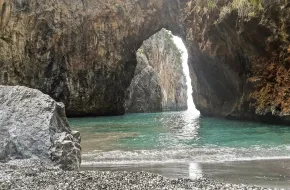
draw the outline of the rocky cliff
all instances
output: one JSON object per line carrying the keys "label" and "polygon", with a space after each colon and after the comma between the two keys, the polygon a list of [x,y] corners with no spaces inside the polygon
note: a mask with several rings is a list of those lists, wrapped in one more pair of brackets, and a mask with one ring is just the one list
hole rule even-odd
{"label": "rocky cliff", "polygon": [[289,16],[290,6],[289,1],[279,0],[136,0],[109,0],[105,1],[73,0],[54,0],[50,1],[40,0],[0,0],[0,83],[13,85],[20,84],[36,88],[50,95],[57,100],[65,103],[68,115],[103,115],[124,114],[125,93],[133,77],[136,64],[136,52],[143,42],[158,31],[165,28],[182,37],[188,49],[189,61],[193,87],[193,95],[196,106],[203,115],[243,119],[267,120],[277,122],[289,122],[290,108],[289,90],[290,22]]}
{"label": "rocky cliff", "polygon": [[19,86],[4,86],[0,85],[0,162],[3,162],[15,159],[27,159],[36,158],[48,162],[52,161],[63,169],[71,170],[78,169],[81,161],[80,134],[75,131],[71,131],[70,127],[66,118],[63,104],[55,102],[53,99],[37,90]]}
{"label": "rocky cliff", "polygon": [[171,5],[159,0],[148,1],[116,0],[101,1],[73,0],[68,1],[62,0],[0,0],[1,20],[0,43],[0,84],[13,85],[17,84],[36,88],[49,95],[58,101],[62,101],[66,106],[67,114],[71,116],[96,115],[118,115],[124,113],[125,93],[133,77],[136,64],[136,50],[141,46],[143,41],[161,29],[159,25],[160,21],[165,24],[176,17],[167,15],[171,10],[178,9],[178,4],[175,2]]}
{"label": "rocky cliff", "polygon": [[247,1],[249,0],[215,1],[208,0],[204,1],[189,2],[184,10],[187,14],[183,17],[186,23],[187,45],[190,57],[191,75],[192,77],[194,102],[203,115],[242,119],[249,119],[261,121],[280,123],[289,123],[289,116],[290,112],[289,105],[290,101],[288,93],[289,89],[289,72],[290,22],[289,18],[290,14],[290,1],[273,1],[263,0]]}
{"label": "rocky cliff", "polygon": [[173,42],[173,37],[169,32],[164,29],[162,30],[145,41],[141,47],[137,52],[137,64],[132,81],[128,89],[128,94],[125,106],[127,112],[149,112],[168,111],[187,110],[187,91],[186,80],[183,72],[181,54],[182,53]]}

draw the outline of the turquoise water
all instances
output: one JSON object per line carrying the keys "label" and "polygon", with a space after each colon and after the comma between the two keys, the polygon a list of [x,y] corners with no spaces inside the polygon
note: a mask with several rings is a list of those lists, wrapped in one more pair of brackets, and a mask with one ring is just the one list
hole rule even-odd
{"label": "turquoise water", "polygon": [[138,114],[129,114],[124,116],[110,117],[84,118],[72,118],[68,120],[73,128],[80,131],[82,135],[83,163],[141,163],[139,162],[159,163],[168,162],[177,163],[198,162],[196,163],[252,160],[267,159],[285,159],[290,158],[290,127],[286,126],[277,126],[251,122],[231,121],[213,118],[200,117],[200,116],[187,111],[185,112],[172,112],[160,113]]}

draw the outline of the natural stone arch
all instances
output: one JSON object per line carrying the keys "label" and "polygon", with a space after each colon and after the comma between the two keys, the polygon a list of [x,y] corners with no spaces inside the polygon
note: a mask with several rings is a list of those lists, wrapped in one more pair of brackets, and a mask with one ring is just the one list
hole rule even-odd
{"label": "natural stone arch", "polygon": [[5,9],[5,25],[1,26],[0,37],[0,74],[8,73],[8,81],[0,78],[0,83],[14,85],[19,84],[39,89],[66,104],[68,114],[76,116],[89,115],[114,115],[123,113],[124,91],[130,83],[136,62],[135,52],[141,45],[143,41],[161,29],[166,28],[182,38],[188,49],[195,104],[203,115],[256,119],[264,115],[282,116],[290,114],[290,106],[287,89],[290,83],[287,78],[289,67],[289,7],[289,3],[283,1],[269,2],[265,0],[255,1],[259,4],[251,4],[248,0],[238,2],[247,3],[240,7],[236,0],[141,0],[137,1],[129,0],[120,1],[116,0],[101,1],[61,0],[50,1],[40,0],[1,0],[11,9]]}
{"label": "natural stone arch", "polygon": [[11,16],[9,22],[1,32],[1,76],[6,70],[9,74],[9,80],[0,83],[14,85],[18,84],[36,88],[50,95],[55,99],[65,103],[68,115],[72,116],[93,115],[116,115],[124,113],[123,105],[126,90],[133,76],[136,59],[135,51],[141,46],[143,41],[161,29],[170,25],[171,31],[179,31],[179,12],[181,4],[174,0],[147,0],[134,1],[130,0],[120,1],[113,0],[105,1],[89,1],[73,0],[68,3],[64,1],[39,1],[31,0],[13,1],[5,0],[12,8]]}

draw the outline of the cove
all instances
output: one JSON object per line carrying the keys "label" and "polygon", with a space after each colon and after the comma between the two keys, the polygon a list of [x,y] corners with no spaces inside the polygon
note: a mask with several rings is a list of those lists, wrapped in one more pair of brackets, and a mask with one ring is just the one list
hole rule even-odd
{"label": "cove", "polygon": [[186,78],[187,92],[187,102],[188,110],[180,112],[170,112],[127,114],[123,116],[88,118],[71,118],[70,123],[73,128],[81,132],[82,136],[82,170],[129,171],[144,171],[156,173],[169,178],[184,178],[197,179],[203,177],[208,177],[212,179],[232,183],[257,185],[270,188],[275,187],[283,188],[288,187],[290,175],[290,128],[286,126],[270,125],[259,123],[236,121],[231,121],[201,116],[199,111],[195,107],[192,96],[192,83],[189,71],[187,50],[180,37],[173,36],[174,43],[182,52],[182,67]]}
{"label": "cove", "polygon": [[[254,189],[251,185],[280,188],[290,188],[290,130],[290,0],[283,0],[105,0],[92,1],[86,0],[52,1],[42,0],[0,0],[0,189],[106,189],[159,189],[193,189],[197,188]],[[187,56],[183,55],[183,69],[181,65],[181,52],[172,45],[172,35],[179,36],[174,42],[183,42]],[[153,43],[145,43],[163,29],[171,31],[173,35],[161,34],[169,41],[155,39]],[[152,112],[169,111],[161,113],[138,113]],[[187,78],[187,90],[183,70]]]}
{"label": "cove", "polygon": [[82,135],[82,163],[81,170],[130,171],[145,171],[160,174],[164,177],[197,179],[205,177],[224,182],[231,183],[256,185],[264,187],[287,188],[290,181],[290,127],[284,126],[263,124],[258,122],[232,121],[202,116],[195,107],[192,96],[192,83],[188,65],[188,57],[187,50],[180,37],[173,36],[174,44],[183,51],[182,60],[183,71],[186,77],[188,110],[177,112],[144,113],[126,114],[122,116],[109,117],[73,118],[69,119],[72,128],[79,131]]}
{"label": "cove", "polygon": [[[70,3],[43,1],[39,3],[27,1],[23,3],[9,0],[2,0],[0,4],[1,15],[0,30],[1,37],[0,42],[0,85],[23,85],[40,90],[54,99],[65,103],[67,115],[71,117],[121,115],[125,113],[124,104],[127,89],[132,79],[137,62],[136,57],[136,52],[145,40],[163,28],[182,38],[185,43],[189,56],[189,65],[195,105],[202,115],[242,119],[289,124],[289,86],[290,42],[289,1],[243,0],[204,0],[172,0],[80,1],[74,0]],[[51,10],[48,15],[47,9]]]}
{"label": "cove", "polygon": [[83,170],[90,169],[104,170],[147,171],[158,173],[170,177],[189,177],[208,176],[228,182],[247,183],[259,185],[263,185],[267,187],[287,187],[289,183],[290,173],[289,169],[290,159],[290,131],[289,127],[283,126],[268,125],[259,123],[232,121],[202,117],[186,112],[173,112],[142,114],[129,114],[124,116],[91,118],[73,118],[69,119],[72,128],[79,131],[82,135],[82,147],[83,151],[82,160],[82,166]]}

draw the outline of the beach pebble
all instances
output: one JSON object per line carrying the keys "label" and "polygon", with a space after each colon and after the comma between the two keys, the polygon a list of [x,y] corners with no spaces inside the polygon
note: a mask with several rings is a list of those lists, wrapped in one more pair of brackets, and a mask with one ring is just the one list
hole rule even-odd
{"label": "beach pebble", "polygon": [[36,190],[40,189],[45,190],[76,190],[99,189],[112,189],[117,190],[130,189],[134,190],[147,189],[169,190],[206,189],[225,189],[243,190],[247,189],[258,190],[266,189],[261,187],[222,183],[204,178],[195,180],[185,179],[170,179],[157,174],[145,172],[126,172],[124,171],[120,172],[98,171],[63,171],[53,166],[44,165],[39,161],[32,161],[30,162],[26,162],[24,165],[16,162],[12,163],[0,164],[0,190],[20,189],[23,190]]}

